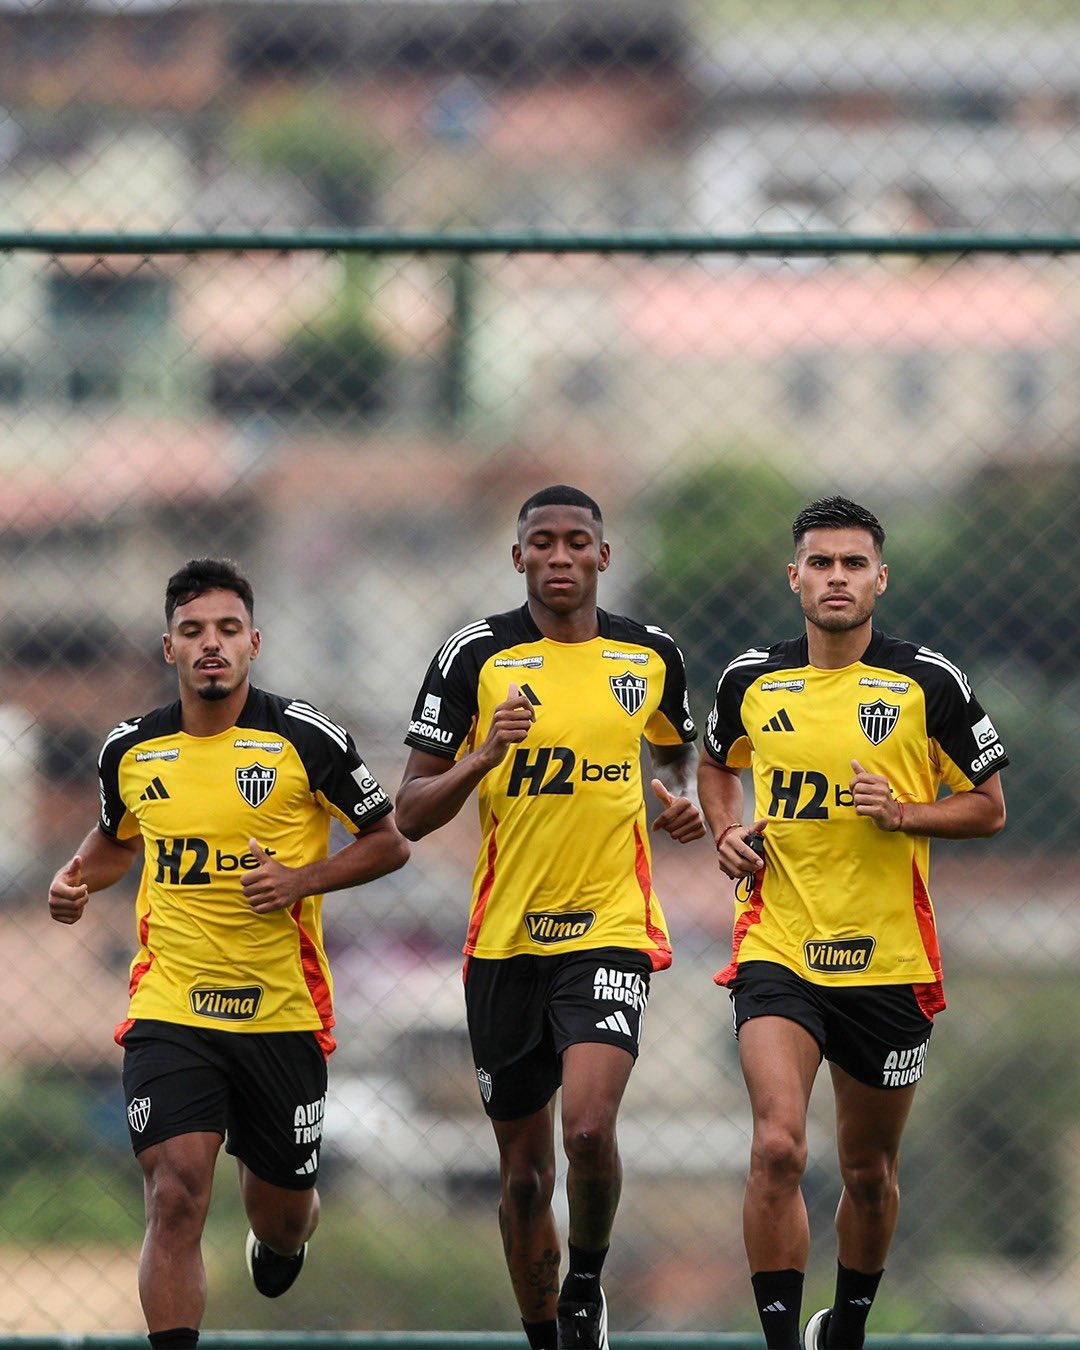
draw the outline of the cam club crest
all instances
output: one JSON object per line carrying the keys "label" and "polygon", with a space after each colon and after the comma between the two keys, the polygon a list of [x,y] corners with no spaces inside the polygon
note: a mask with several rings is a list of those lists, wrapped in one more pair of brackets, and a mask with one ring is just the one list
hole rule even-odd
{"label": "cam club crest", "polygon": [[859,722],[864,733],[873,745],[880,745],[892,731],[897,723],[900,713],[900,707],[890,704],[879,699],[870,704],[860,704],[858,708]]}
{"label": "cam club crest", "polygon": [[140,1133],[144,1131],[148,1122],[151,1108],[151,1102],[149,1097],[133,1098],[127,1108],[127,1114],[130,1125],[133,1131]]}
{"label": "cam club crest", "polygon": [[610,685],[614,696],[627,713],[632,716],[637,713],[644,703],[647,689],[647,679],[627,671],[622,674],[610,677]]}
{"label": "cam club crest", "polygon": [[254,764],[243,768],[237,768],[235,772],[236,785],[242,796],[250,806],[257,808],[267,799],[275,784],[277,772],[275,767]]}

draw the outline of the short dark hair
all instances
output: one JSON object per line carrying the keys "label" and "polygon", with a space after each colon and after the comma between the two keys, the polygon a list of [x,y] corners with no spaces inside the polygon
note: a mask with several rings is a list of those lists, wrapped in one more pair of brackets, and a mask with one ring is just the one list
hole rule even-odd
{"label": "short dark hair", "polygon": [[241,574],[236,563],[230,559],[202,558],[191,560],[169,578],[166,588],[165,605],[166,626],[170,627],[175,610],[200,595],[213,590],[224,590],[234,592],[243,603],[250,618],[254,616],[254,602],[252,584]]}
{"label": "short dark hair", "polygon": [[530,512],[545,506],[562,505],[580,507],[588,510],[602,531],[603,525],[602,513],[596,501],[581,490],[567,485],[553,485],[536,492],[524,502],[518,514],[517,525],[520,530]]}
{"label": "short dark hair", "polygon": [[791,526],[796,554],[805,534],[812,529],[837,529],[854,528],[863,529],[870,533],[880,554],[882,550],[886,536],[884,528],[876,516],[866,508],[840,496],[833,496],[819,499],[810,503],[799,512]]}

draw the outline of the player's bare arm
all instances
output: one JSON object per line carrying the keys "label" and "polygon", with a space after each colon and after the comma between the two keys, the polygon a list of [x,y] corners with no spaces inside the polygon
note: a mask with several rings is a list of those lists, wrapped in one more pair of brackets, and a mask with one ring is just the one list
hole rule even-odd
{"label": "player's bare arm", "polygon": [[259,865],[245,874],[241,884],[246,898],[255,913],[264,914],[287,908],[310,895],[320,895],[364,884],[399,869],[408,861],[410,851],[391,814],[360,832],[353,841],[328,857],[298,868],[287,867],[268,855],[255,838],[249,841],[249,846]]}
{"label": "player's bare arm", "polygon": [[114,839],[95,826],[89,833],[74,856],[57,871],[50,886],[48,899],[51,919],[61,923],[74,924],[81,918],[91,893],[107,888],[126,875],[141,846],[141,836],[125,841]]}
{"label": "player's bare arm", "polygon": [[857,814],[867,817],[880,829],[887,832],[898,831],[941,838],[976,838],[993,836],[1005,825],[1006,813],[1000,774],[996,773],[969,791],[954,793],[932,802],[913,802],[896,800],[887,777],[867,771],[857,760],[851,760],[853,776],[850,785]]}
{"label": "player's bare arm", "polygon": [[695,747],[690,743],[677,746],[649,745],[655,774],[650,784],[663,809],[653,822],[653,829],[666,831],[676,842],[684,844],[705,836],[705,825],[696,800],[695,775],[697,752]]}
{"label": "player's bare arm", "polygon": [[763,862],[745,841],[750,833],[764,833],[768,822],[764,818],[743,826],[744,793],[740,772],[721,765],[707,753],[701,757],[698,769],[698,789],[703,812],[715,842],[720,870],[732,880],[748,875],[762,868]]}
{"label": "player's bare arm", "polygon": [[446,824],[456,816],[484,776],[503,761],[511,746],[525,741],[536,718],[535,710],[528,698],[511,682],[506,698],[494,709],[488,734],[480,745],[456,762],[415,749],[410,752],[395,803],[398,826],[407,840],[417,840]]}

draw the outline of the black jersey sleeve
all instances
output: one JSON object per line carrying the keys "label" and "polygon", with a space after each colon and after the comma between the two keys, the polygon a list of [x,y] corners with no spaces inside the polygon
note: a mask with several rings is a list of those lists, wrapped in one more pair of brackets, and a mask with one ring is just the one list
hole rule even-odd
{"label": "black jersey sleeve", "polygon": [[657,710],[646,729],[646,739],[655,744],[689,743],[696,739],[697,733],[690,706],[685,663],[681,652],[674,640],[661,630],[650,626],[646,630],[650,636],[651,644],[664,661],[665,673],[663,693]]}
{"label": "black jersey sleeve", "polygon": [[493,632],[488,621],[480,621],[452,635],[436,654],[428,668],[414,705],[405,740],[406,745],[453,760],[473,729],[478,711],[478,666],[476,656],[478,650],[489,651]]}
{"label": "black jersey sleeve", "polygon": [[137,824],[128,812],[120,791],[119,780],[119,769],[122,758],[141,728],[139,718],[122,722],[110,732],[103,743],[98,762],[100,803],[99,826],[102,832],[114,839],[128,839],[138,832]]}
{"label": "black jersey sleeve", "polygon": [[742,769],[749,766],[752,756],[752,740],[744,724],[742,709],[747,688],[750,682],[769,660],[769,651],[762,649],[751,649],[731,662],[722,674],[718,682],[715,699],[707,719],[704,736],[704,745],[709,754],[720,763],[732,769]]}
{"label": "black jersey sleeve", "polygon": [[927,735],[938,749],[940,775],[953,791],[966,791],[984,781],[1009,763],[1005,748],[991,719],[976,698],[964,673],[941,654],[925,648],[919,648],[914,659],[926,700]]}
{"label": "black jersey sleeve", "polygon": [[356,833],[390,813],[393,806],[389,796],[368,769],[349,732],[310,704],[294,699],[284,710],[292,741],[305,767],[311,791],[322,806],[352,832]]}

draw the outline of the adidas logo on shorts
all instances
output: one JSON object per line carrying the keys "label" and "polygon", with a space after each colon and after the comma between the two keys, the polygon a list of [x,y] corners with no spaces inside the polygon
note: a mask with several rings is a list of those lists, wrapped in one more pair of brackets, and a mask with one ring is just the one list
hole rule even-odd
{"label": "adidas logo on shorts", "polygon": [[620,1010],[614,1012],[595,1024],[597,1028],[616,1032],[630,1037],[634,1034],[624,1013]]}

